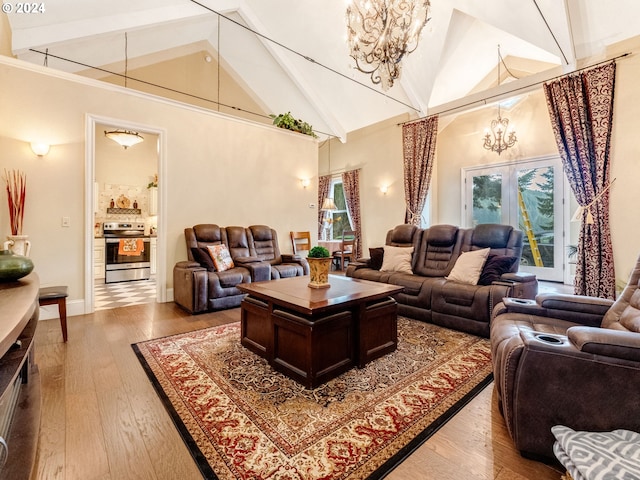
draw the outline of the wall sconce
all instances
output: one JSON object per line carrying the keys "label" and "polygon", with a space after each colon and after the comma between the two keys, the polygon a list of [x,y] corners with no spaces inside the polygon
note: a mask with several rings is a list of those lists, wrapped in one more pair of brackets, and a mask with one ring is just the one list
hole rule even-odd
{"label": "wall sconce", "polygon": [[304,179],[300,179],[300,182],[303,188],[306,189],[310,184],[310,179],[306,178],[302,178]]}
{"label": "wall sconce", "polygon": [[48,154],[50,149],[50,145],[48,144],[35,142],[31,142],[30,145],[31,149],[35,155],[39,156],[37,157],[42,157]]}
{"label": "wall sconce", "polygon": [[380,185],[380,190],[383,195],[386,195],[388,191],[388,186],[386,185],[382,185],[381,187]]}

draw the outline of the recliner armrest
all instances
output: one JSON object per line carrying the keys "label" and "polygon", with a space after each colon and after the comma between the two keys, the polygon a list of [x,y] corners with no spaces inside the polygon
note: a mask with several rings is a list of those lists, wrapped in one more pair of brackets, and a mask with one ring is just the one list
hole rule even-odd
{"label": "recliner armrest", "polygon": [[195,261],[191,261],[187,260],[188,261],[180,261],[175,264],[175,268],[188,269],[199,269],[206,270],[205,268],[201,266],[201,264]]}
{"label": "recliner armrest", "polygon": [[592,297],[566,294],[548,293],[536,295],[536,302],[547,311],[547,316],[561,319],[588,326],[598,327],[601,325],[603,317],[613,304],[614,300]]}
{"label": "recliner armrest", "polygon": [[282,260],[283,262],[288,263],[301,263],[303,259],[304,258],[300,255],[296,254],[281,254]]}
{"label": "recliner armrest", "polygon": [[568,328],[567,333],[568,339],[579,349],[584,352],[632,361],[640,362],[640,334],[635,332],[580,326]]}
{"label": "recliner armrest", "polygon": [[536,302],[544,308],[559,310],[564,310],[578,312],[605,314],[613,304],[613,300],[594,297],[576,295],[552,293],[544,293],[536,296]]}
{"label": "recliner armrest", "polygon": [[244,265],[254,263],[261,262],[261,258],[254,256],[244,256],[246,257],[241,257],[233,258],[234,263],[241,265]]}
{"label": "recliner armrest", "polygon": [[505,273],[501,275],[500,280],[503,281],[508,281],[520,283],[536,281],[537,279],[535,274],[528,273],[524,272],[514,272],[516,273],[508,272],[510,273]]}

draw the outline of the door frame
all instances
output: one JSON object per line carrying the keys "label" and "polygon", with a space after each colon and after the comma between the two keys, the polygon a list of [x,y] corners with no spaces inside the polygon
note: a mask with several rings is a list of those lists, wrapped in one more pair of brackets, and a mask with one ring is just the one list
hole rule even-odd
{"label": "door frame", "polygon": [[160,180],[158,187],[157,251],[156,256],[157,265],[156,280],[156,302],[167,302],[166,264],[166,178],[166,140],[167,134],[165,129],[144,124],[92,114],[86,114],[85,119],[85,261],[84,312],[86,314],[95,312],[94,297],[94,205],[95,185],[95,130],[97,124],[102,124],[110,127],[138,131],[144,133],[154,134],[158,136],[158,162],[157,169]]}
{"label": "door frame", "polygon": [[[505,170],[509,172],[508,181],[512,184],[517,184],[516,172],[521,169],[539,168],[535,165],[556,163],[557,171],[562,172],[560,183],[556,181],[555,192],[560,191],[560,198],[555,201],[561,201],[562,205],[556,205],[555,214],[561,216],[556,246],[561,251],[555,255],[557,260],[561,259],[561,263],[558,267],[551,270],[533,266],[520,266],[521,270],[536,274],[539,277],[543,276],[545,271],[553,274],[545,280],[567,283],[568,278],[568,261],[566,253],[566,247],[569,241],[569,224],[570,218],[568,214],[570,202],[568,198],[571,194],[568,182],[562,168],[562,163],[559,155],[548,155],[548,156],[520,159],[513,161],[494,163],[461,168],[461,213],[462,225],[471,229],[472,207],[467,205],[470,198],[468,193],[471,187],[466,181],[473,172]],[[506,202],[503,202],[502,217],[501,223],[506,223],[512,225],[517,222],[518,214],[517,202],[514,197],[517,193],[507,189],[507,185],[503,185],[503,196],[507,192]]]}

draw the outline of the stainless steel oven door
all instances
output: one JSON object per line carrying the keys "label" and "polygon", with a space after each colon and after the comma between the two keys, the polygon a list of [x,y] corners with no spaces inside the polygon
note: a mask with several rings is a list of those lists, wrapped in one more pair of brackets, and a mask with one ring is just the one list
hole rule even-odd
{"label": "stainless steel oven door", "polygon": [[110,283],[135,280],[150,279],[150,240],[147,238],[139,238],[105,238],[106,249],[105,254],[105,283]]}

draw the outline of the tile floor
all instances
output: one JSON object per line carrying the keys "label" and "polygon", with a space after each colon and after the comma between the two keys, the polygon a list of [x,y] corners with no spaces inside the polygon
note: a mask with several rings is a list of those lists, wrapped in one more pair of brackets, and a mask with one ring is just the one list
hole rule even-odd
{"label": "tile floor", "polygon": [[95,311],[154,302],[156,301],[156,283],[154,277],[149,280],[142,280],[105,284],[103,279],[96,279],[94,286],[94,293]]}

